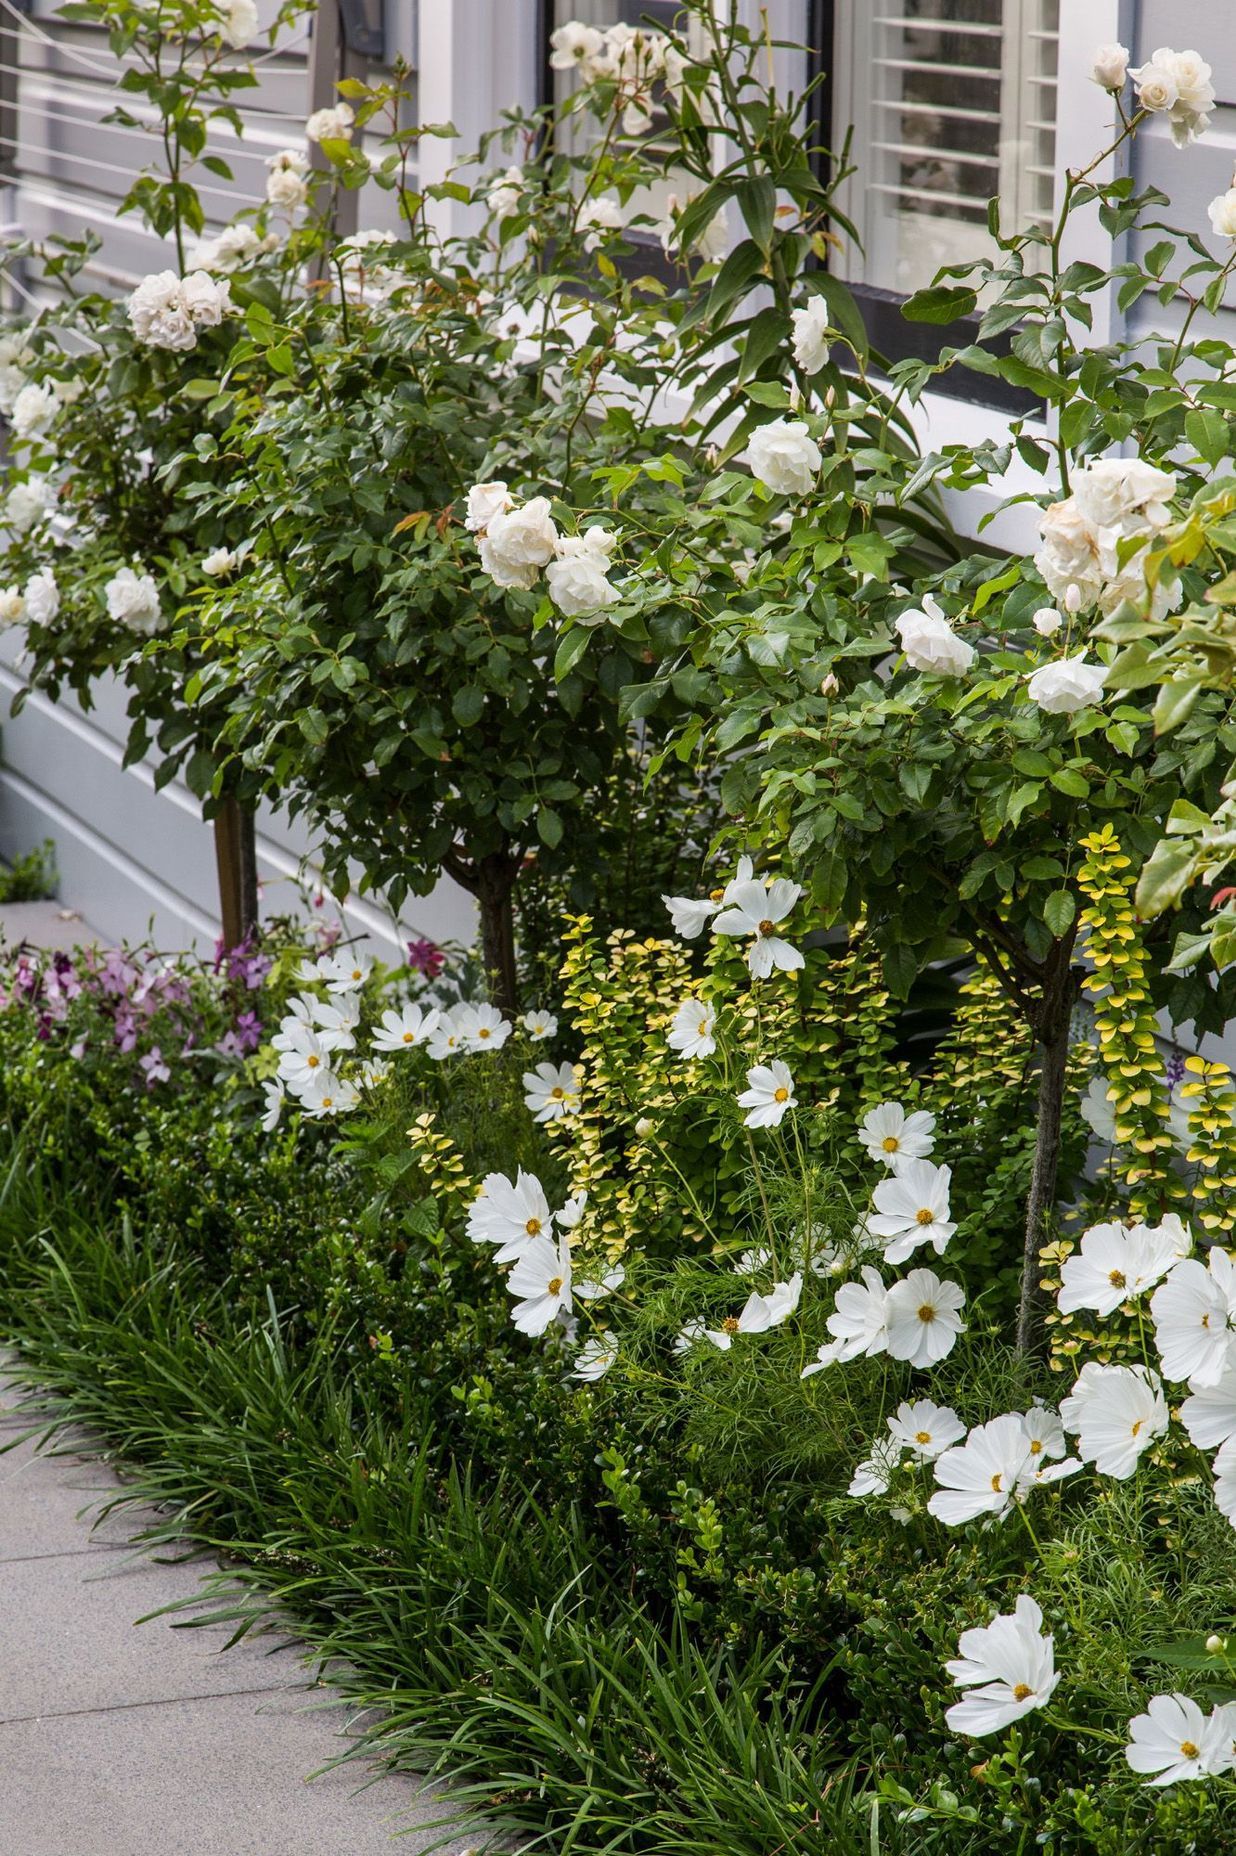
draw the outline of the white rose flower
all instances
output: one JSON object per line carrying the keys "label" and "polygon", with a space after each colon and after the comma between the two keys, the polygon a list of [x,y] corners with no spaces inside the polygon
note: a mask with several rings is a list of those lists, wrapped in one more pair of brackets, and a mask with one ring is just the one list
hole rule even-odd
{"label": "white rose flower", "polygon": [[[1104,584],[1099,559],[1099,541],[1094,528],[1079,507],[1074,496],[1048,506],[1039,520],[1043,545],[1034,558],[1034,563],[1053,598],[1065,604],[1069,610],[1090,609],[1097,600]],[[1077,605],[1070,605],[1070,589],[1076,591]]]}
{"label": "white rose flower", "polygon": [[109,616],[115,621],[141,634],[150,634],[156,630],[162,617],[157,586],[151,575],[138,573],[125,566],[106,585],[104,590]]}
{"label": "white rose flower", "polygon": [[127,312],[134,337],[141,345],[177,352],[190,352],[197,344],[197,326],[182,293],[180,278],[171,269],[145,277],[129,298]]}
{"label": "white rose flower", "polygon": [[1135,81],[1138,105],[1153,113],[1168,112],[1173,143],[1183,148],[1206,131],[1215,102],[1211,68],[1195,50],[1177,52],[1162,46],[1155,50],[1148,64],[1129,72]]}
{"label": "white rose flower", "polygon": [[230,285],[225,281],[217,281],[204,270],[195,270],[186,275],[181,284],[182,299],[195,325],[200,328],[218,326],[233,307],[230,295]]}
{"label": "white rose flower", "polygon": [[45,386],[27,383],[17,394],[13,404],[10,420],[14,436],[19,440],[35,439],[43,435],[52,423],[59,406],[57,396]]}
{"label": "white rose flower", "polygon": [[53,573],[48,569],[42,569],[29,579],[24,590],[25,615],[34,623],[45,624],[52,622],[58,614],[61,601],[60,592]]}
{"label": "white rose flower", "polygon": [[595,74],[595,65],[605,51],[605,36],[596,28],[578,21],[571,21],[558,28],[551,34],[550,43],[551,48],[550,65],[553,70],[577,70],[584,82],[590,81]]}
{"label": "white rose flower", "polygon": [[264,249],[263,241],[252,226],[239,222],[226,227],[213,239],[201,241],[192,254],[194,270],[220,274],[228,274],[251,265]]}
{"label": "white rose flower", "polygon": [[1035,629],[1039,634],[1045,637],[1054,636],[1061,628],[1064,622],[1061,616],[1052,606],[1036,611],[1032,617],[1032,622]]}
{"label": "white rose flower", "polygon": [[1216,236],[1236,239],[1236,185],[1212,200],[1207,208],[1211,227]]}
{"label": "white rose flower", "polygon": [[1129,53],[1127,48],[1117,43],[1110,43],[1099,46],[1094,53],[1091,74],[1093,81],[1106,90],[1121,90],[1127,80]]}
{"label": "white rose flower", "polygon": [[327,140],[350,140],[355,117],[353,110],[347,103],[340,103],[334,106],[320,109],[312,113],[306,122],[305,133],[308,140],[320,143]]}
{"label": "white rose flower", "polygon": [[293,149],[280,151],[267,159],[266,199],[269,204],[291,216],[306,204],[309,194],[309,186],[305,177],[309,165],[301,151]]}
{"label": "white rose flower", "polygon": [[384,303],[401,282],[399,273],[370,254],[396,243],[393,231],[370,228],[354,233],[335,248],[347,301],[366,306]]}
{"label": "white rose flower", "polygon": [[535,584],[540,569],[553,559],[560,538],[550,513],[550,500],[544,496],[532,498],[521,507],[500,513],[491,518],[487,531],[479,543],[481,565],[498,586],[528,590]]}
{"label": "white rose flower", "polygon": [[7,416],[11,413],[13,402],[26,381],[25,371],[35,360],[34,351],[28,346],[20,332],[0,333],[0,412]]}
{"label": "white rose flower", "polygon": [[494,517],[512,508],[513,500],[509,493],[507,483],[503,480],[493,480],[473,485],[469,490],[466,501],[465,527],[473,533],[485,530]]}
{"label": "white rose flower", "polygon": [[806,305],[791,312],[793,351],[796,363],[805,373],[812,375],[820,371],[829,360],[833,332],[829,323],[827,307],[823,297],[817,293],[811,296]]}
{"label": "white rose flower", "polygon": [[744,458],[756,478],[775,494],[804,497],[811,492],[822,463],[822,455],[804,423],[782,419],[759,426],[752,434]]}
{"label": "white rose flower", "polygon": [[504,173],[492,180],[487,190],[486,199],[489,210],[499,219],[506,218],[518,210],[524,183],[523,169],[518,166],[509,166]]}
{"label": "white rose flower", "polygon": [[219,29],[220,35],[228,46],[235,50],[243,50],[256,35],[259,27],[259,15],[255,0],[217,0],[224,17]]}
{"label": "white rose flower", "polygon": [[37,525],[48,513],[54,503],[54,492],[48,477],[41,475],[34,475],[16,484],[9,492],[4,504],[4,522],[15,533],[24,534]]}
{"label": "white rose flower", "polygon": [[0,624],[7,625],[20,622],[25,615],[25,602],[20,589],[14,585],[0,590]]}
{"label": "white rose flower", "polygon": [[1135,458],[1104,458],[1091,461],[1073,478],[1073,500],[1082,517],[1096,529],[1114,529],[1127,536],[1147,527],[1160,528],[1172,520],[1167,501],[1176,490],[1176,476]]}
{"label": "white rose flower", "polygon": [[605,233],[621,231],[625,225],[625,216],[618,198],[611,194],[603,194],[589,201],[582,207],[577,220],[578,229],[585,232],[584,249],[590,252],[597,250],[603,242]]}
{"label": "white rose flower", "polygon": [[590,541],[590,534],[561,538],[557,545],[557,558],[546,567],[546,578],[549,594],[555,605],[567,616],[578,617],[600,611],[614,604],[620,597],[618,590],[607,579],[608,554]]}
{"label": "white rose flower", "polygon": [[1179,94],[1175,79],[1169,70],[1150,61],[1142,67],[1133,69],[1132,74],[1136,86],[1137,100],[1140,107],[1148,112],[1159,113],[1169,110],[1177,103]]}
{"label": "white rose flower", "polygon": [[1108,671],[1107,665],[1087,662],[1084,652],[1041,666],[1028,676],[1028,691],[1030,698],[1040,709],[1052,714],[1070,714],[1102,702]]}
{"label": "white rose flower", "polygon": [[201,560],[201,571],[208,576],[218,578],[228,577],[234,571],[239,562],[239,555],[236,551],[220,546]]}
{"label": "white rose flower", "polygon": [[923,609],[912,609],[900,615],[896,622],[896,627],[908,665],[919,672],[938,675],[961,676],[969,670],[976,656],[975,647],[956,636],[951,624],[931,594],[924,596]]}

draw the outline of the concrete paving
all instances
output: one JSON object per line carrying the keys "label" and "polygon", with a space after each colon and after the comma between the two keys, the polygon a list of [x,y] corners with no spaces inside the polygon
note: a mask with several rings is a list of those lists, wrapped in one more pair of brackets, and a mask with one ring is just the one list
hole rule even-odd
{"label": "concrete paving", "polygon": [[56,901],[34,901],[0,905],[0,944],[15,947],[22,944],[50,951],[65,950],[101,942],[102,937],[86,923],[79,912]]}
{"label": "concrete paving", "polygon": [[379,1856],[437,1849],[464,1856],[465,1841],[441,1842],[442,1800],[395,1776],[377,1779],[359,1765],[322,1771],[347,1748],[348,1712],[330,1688],[307,1681],[298,1645],[274,1631],[253,1632],[225,1651],[230,1625],[176,1630],[166,1616],[136,1621],[166,1605],[193,1598],[216,1563],[202,1556],[174,1560],[166,1546],[155,1557],[128,1544],[137,1523],[116,1511],[92,1535],[89,1520],[116,1498],[121,1486],[107,1466],[80,1454],[39,1451],[0,1356],[0,1856]]}

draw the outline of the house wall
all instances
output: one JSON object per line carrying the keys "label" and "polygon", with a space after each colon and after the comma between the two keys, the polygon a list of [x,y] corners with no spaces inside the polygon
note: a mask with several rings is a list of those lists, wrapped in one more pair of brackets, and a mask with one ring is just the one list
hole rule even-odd
{"label": "house wall", "polygon": [[[156,793],[150,766],[123,767],[125,691],[113,678],[98,685],[89,712],[69,696],[56,705],[35,694],[18,717],[8,717],[8,699],[23,685],[16,641],[10,640],[0,656],[0,855],[10,859],[50,836],[56,845],[62,895],[108,938],[138,939],[149,933],[164,948],[211,943],[219,929],[213,838],[194,798],[179,781]],[[79,237],[85,227],[103,241],[90,270],[98,287],[126,291],[149,271],[176,265],[175,251],[118,208],[136,172],[155,152],[144,131],[102,121],[116,102],[117,62],[100,32],[56,20],[53,0],[38,0],[22,28],[6,14],[0,36],[0,78],[17,82],[17,148],[0,147],[11,176],[3,218],[33,238]],[[267,155],[302,143],[309,93],[309,20],[298,25],[274,55],[257,46],[258,88],[240,94],[243,139],[221,124],[211,132],[210,151],[222,155],[234,172],[230,182],[201,170],[195,175],[211,231],[263,197]],[[391,954],[411,935],[470,943],[476,933],[474,904],[456,885],[444,881],[431,896],[407,903],[398,922],[374,902],[350,902],[345,912],[349,925]],[[304,828],[267,809],[259,819],[258,862],[267,910],[282,911],[297,905],[299,870],[312,848]],[[388,49],[418,66],[415,0],[387,0]],[[360,205],[361,225],[395,225],[391,196],[372,188]],[[451,113],[435,73],[434,116]],[[263,25],[275,15],[272,0],[263,0]]]}

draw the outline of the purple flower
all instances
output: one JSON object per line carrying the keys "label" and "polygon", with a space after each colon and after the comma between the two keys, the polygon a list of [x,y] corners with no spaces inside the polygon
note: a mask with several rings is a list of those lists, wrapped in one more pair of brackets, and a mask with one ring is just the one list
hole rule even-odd
{"label": "purple flower", "polygon": [[431,980],[437,977],[445,967],[445,955],[435,942],[425,938],[407,943],[409,966]]}
{"label": "purple flower", "polygon": [[1185,1058],[1183,1054],[1176,1052],[1166,1058],[1164,1069],[1165,1082],[1169,1092],[1179,1085],[1185,1074]]}
{"label": "purple flower", "polygon": [[171,1080],[171,1072],[168,1066],[164,1063],[159,1046],[155,1045],[151,1050],[139,1059],[139,1068],[145,1072],[147,1088],[151,1090],[157,1083]]}

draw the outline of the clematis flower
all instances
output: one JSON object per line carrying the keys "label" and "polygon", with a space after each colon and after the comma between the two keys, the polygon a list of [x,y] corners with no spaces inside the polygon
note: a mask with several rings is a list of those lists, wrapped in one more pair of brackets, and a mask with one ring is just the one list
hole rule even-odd
{"label": "clematis flower", "polygon": [[495,1263],[514,1261],[533,1240],[550,1234],[554,1222],[544,1190],[538,1178],[519,1169],[515,1181],[497,1172],[486,1175],[477,1197],[470,1207],[466,1227],[467,1234],[473,1243],[487,1243],[496,1246]]}
{"label": "clematis flower", "polygon": [[894,1417],[887,1418],[887,1425],[893,1439],[900,1448],[907,1449],[922,1460],[932,1460],[964,1438],[965,1428],[953,1408],[940,1406],[930,1399],[920,1399],[913,1401],[902,1401]]}
{"label": "clematis flower", "polygon": [[1000,1731],[1050,1700],[1060,1679],[1054,1667],[1053,1635],[1044,1631],[1041,1608],[1030,1596],[1022,1594],[1017,1600],[1012,1614],[998,1614],[988,1626],[964,1631],[959,1639],[959,1657],[944,1664],[955,1685],[969,1692],[946,1712],[946,1722],[953,1731],[979,1737]]}
{"label": "clematis flower", "polygon": [[710,1056],[715,1050],[716,1010],[712,1006],[693,997],[681,1002],[676,1011],[666,1038],[670,1047],[686,1058],[692,1059]]}
{"label": "clematis flower", "polygon": [[906,1261],[921,1244],[931,1243],[937,1255],[942,1254],[957,1227],[950,1219],[949,1193],[952,1169],[921,1159],[910,1159],[873,1189],[873,1211],[866,1220],[869,1233],[885,1244],[885,1259],[891,1266]]}
{"label": "clematis flower", "polygon": [[571,1063],[556,1065],[546,1062],[523,1074],[522,1080],[525,1091],[525,1105],[536,1121],[544,1124],[578,1112],[579,1106],[580,1074],[579,1067]]}
{"label": "clematis flower", "polygon": [[896,1171],[904,1161],[926,1158],[932,1152],[935,1117],[927,1111],[917,1110],[908,1113],[900,1103],[885,1102],[870,1110],[860,1125],[858,1139],[871,1158]]}
{"label": "clematis flower", "polygon": [[1090,1308],[1103,1316],[1110,1315],[1126,1301],[1138,1297],[1161,1280],[1178,1259],[1177,1244],[1172,1232],[1156,1232],[1144,1224],[1131,1228],[1115,1222],[1096,1225],[1083,1235],[1078,1252],[1066,1260],[1061,1269],[1062,1288],[1057,1302],[1061,1313],[1065,1314]]}
{"label": "clematis flower", "polygon": [[747,1072],[748,1089],[737,1097],[737,1104],[748,1111],[744,1118],[745,1125],[754,1128],[778,1126],[787,1111],[797,1105],[791,1073],[783,1062],[775,1060],[768,1065],[756,1065]]}
{"label": "clematis flower", "polygon": [[1144,1450],[1168,1429],[1168,1409],[1158,1376],[1145,1367],[1106,1366],[1087,1361],[1070,1395],[1061,1401],[1060,1412],[1064,1427],[1079,1438],[1079,1452],[1085,1461],[1093,1463],[1098,1472],[1123,1481],[1133,1474]]}
{"label": "clematis flower", "polygon": [[889,1289],[886,1304],[887,1350],[891,1358],[908,1362],[913,1367],[924,1368],[937,1363],[948,1355],[965,1325],[959,1316],[965,1300],[963,1291],[956,1283],[940,1280],[932,1271],[920,1268],[913,1271]]}
{"label": "clematis flower", "polygon": [[1133,1771],[1146,1777],[1151,1785],[1164,1786],[1205,1777],[1231,1769],[1231,1707],[1216,1709],[1210,1718],[1205,1717],[1197,1703],[1180,1692],[1152,1696],[1146,1711],[1130,1720],[1126,1760]]}
{"label": "clematis flower", "polygon": [[556,1246],[546,1235],[537,1235],[520,1251],[507,1278],[507,1289],[517,1298],[511,1319],[518,1330],[530,1336],[541,1335],[561,1312],[569,1315],[572,1309],[570,1248],[564,1233]]}
{"label": "clematis flower", "polygon": [[377,1051],[401,1052],[427,1044],[439,1024],[440,1012],[434,1008],[426,1010],[416,1003],[409,1003],[398,1009],[389,1009],[382,1013],[379,1027],[373,1033],[372,1048]]}
{"label": "clematis flower", "polygon": [[787,1282],[777,1282],[767,1297],[753,1290],[738,1317],[727,1317],[717,1330],[704,1330],[705,1337],[719,1350],[728,1351],[736,1334],[761,1333],[782,1324],[797,1307],[801,1295],[802,1275],[796,1272]]}
{"label": "clematis flower", "polygon": [[791,971],[804,967],[804,956],[776,933],[777,925],[791,913],[802,893],[800,885],[783,878],[777,878],[767,886],[757,879],[729,884],[725,894],[725,907],[713,919],[713,934],[753,938],[747,961],[754,978],[768,978],[775,969]]}
{"label": "clematis flower", "polygon": [[1192,1257],[1175,1264],[1150,1301],[1163,1374],[1170,1380],[1187,1380],[1201,1387],[1218,1384],[1232,1354],[1232,1336],[1236,1321],[1236,1272],[1228,1253],[1215,1247],[1208,1253],[1207,1266]]}

